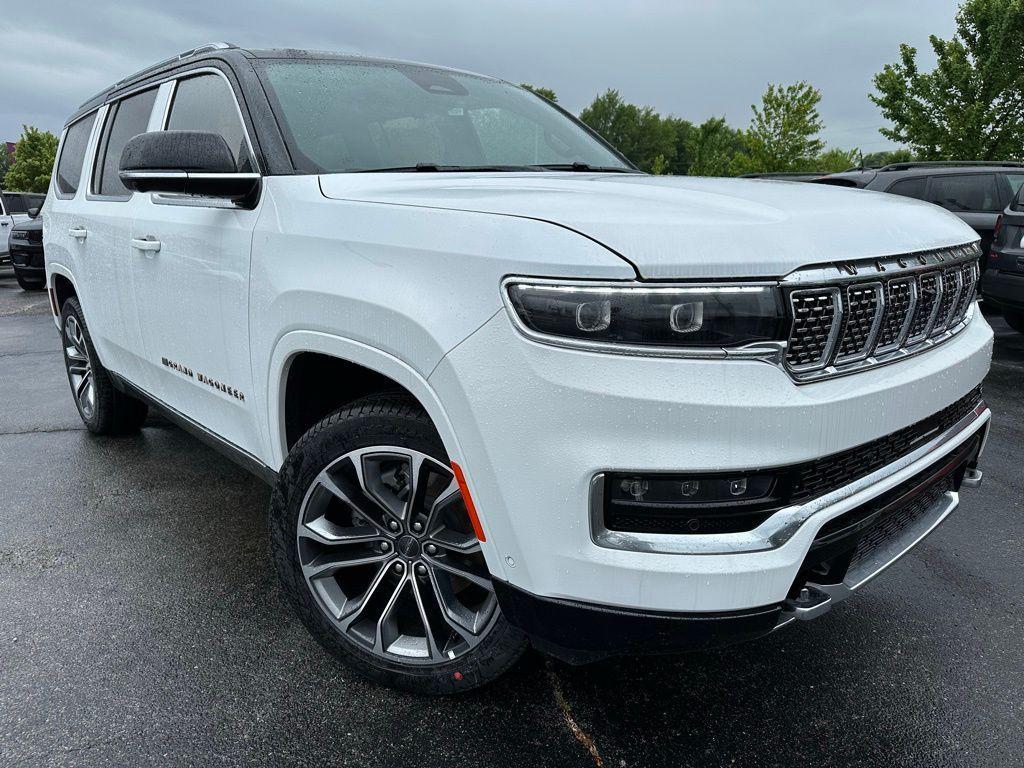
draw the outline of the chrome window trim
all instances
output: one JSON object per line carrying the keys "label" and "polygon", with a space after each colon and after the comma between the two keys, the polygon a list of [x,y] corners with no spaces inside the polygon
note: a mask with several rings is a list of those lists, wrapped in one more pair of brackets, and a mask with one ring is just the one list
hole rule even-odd
{"label": "chrome window trim", "polygon": [[[684,555],[719,555],[770,551],[782,547],[806,524],[813,520],[815,531],[830,520],[863,504],[895,487],[957,448],[987,426],[992,414],[982,399],[977,407],[948,429],[892,463],[843,487],[799,505],[788,506],[776,512],[758,527],[747,532],[685,535],[612,531],[604,526],[603,511],[604,475],[610,472],[647,471],[642,469],[608,468],[597,473],[591,478],[589,500],[590,533],[592,542],[602,548],[644,553]],[[983,435],[982,450],[987,435]]]}

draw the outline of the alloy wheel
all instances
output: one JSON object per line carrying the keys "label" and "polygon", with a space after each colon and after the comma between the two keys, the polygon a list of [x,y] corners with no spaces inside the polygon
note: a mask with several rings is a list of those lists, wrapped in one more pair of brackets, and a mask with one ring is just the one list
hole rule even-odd
{"label": "alloy wheel", "polygon": [[64,351],[67,369],[75,399],[83,415],[87,420],[94,414],[96,393],[91,363],[82,328],[74,314],[68,314],[64,324],[64,336],[65,340]]}
{"label": "alloy wheel", "polygon": [[409,664],[441,664],[466,653],[483,640],[498,614],[497,603],[484,559],[451,468],[426,454],[402,447],[377,446],[346,453],[321,471],[305,495],[299,514],[296,540],[303,579],[334,626],[348,640],[381,658]]}

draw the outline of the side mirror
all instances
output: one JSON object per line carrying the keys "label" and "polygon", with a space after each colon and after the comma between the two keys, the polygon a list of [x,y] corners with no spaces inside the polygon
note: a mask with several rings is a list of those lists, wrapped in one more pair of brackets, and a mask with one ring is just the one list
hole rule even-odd
{"label": "side mirror", "polygon": [[238,173],[234,155],[224,138],[216,133],[192,131],[158,131],[140,134],[131,139],[125,146],[120,160],[119,175],[121,182],[129,189],[141,192],[173,193],[225,198],[240,202],[253,198],[259,187],[260,177],[258,173]]}
{"label": "side mirror", "polygon": [[37,218],[40,212],[40,208],[36,207],[31,207],[33,208],[28,208],[27,213],[29,217],[33,219]]}

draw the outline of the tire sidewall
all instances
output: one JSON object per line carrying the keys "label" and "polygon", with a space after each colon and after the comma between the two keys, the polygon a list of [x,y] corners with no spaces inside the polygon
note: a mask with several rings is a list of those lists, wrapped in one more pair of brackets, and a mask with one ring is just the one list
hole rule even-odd
{"label": "tire sidewall", "polygon": [[515,662],[525,647],[525,638],[498,613],[484,639],[472,650],[450,662],[434,665],[405,665],[383,659],[343,636],[325,614],[303,577],[296,544],[298,520],[305,494],[320,472],[339,457],[353,450],[380,445],[394,445],[422,452],[447,465],[448,458],[440,439],[424,413],[408,406],[398,412],[367,413],[365,408],[345,408],[332,415],[313,428],[296,444],[282,468],[270,509],[270,534],[273,559],[279,576],[293,606],[305,625],[324,647],[364,675],[379,682],[417,693],[446,694],[474,688],[493,680]]}

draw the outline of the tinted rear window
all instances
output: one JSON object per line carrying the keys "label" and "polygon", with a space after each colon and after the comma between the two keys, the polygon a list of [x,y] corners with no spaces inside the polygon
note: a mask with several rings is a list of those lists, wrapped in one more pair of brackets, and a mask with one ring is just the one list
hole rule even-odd
{"label": "tinted rear window", "polygon": [[67,130],[57,168],[56,179],[56,185],[59,193],[65,195],[74,195],[77,191],[79,185],[83,163],[91,131],[95,118],[95,112],[71,125]]}
{"label": "tinted rear window", "polygon": [[999,212],[1003,207],[999,197],[995,174],[958,175],[940,176],[932,177],[928,195],[929,201],[953,212]]}
{"label": "tinted rear window", "polygon": [[920,177],[901,180],[893,184],[887,191],[891,193],[918,199],[924,199],[927,183],[927,177]]}
{"label": "tinted rear window", "polygon": [[121,183],[118,173],[121,155],[126,144],[134,137],[146,131],[157,90],[151,89],[127,98],[112,106],[108,112],[99,146],[99,153],[93,172],[92,193],[107,196],[128,196],[131,192]]}

